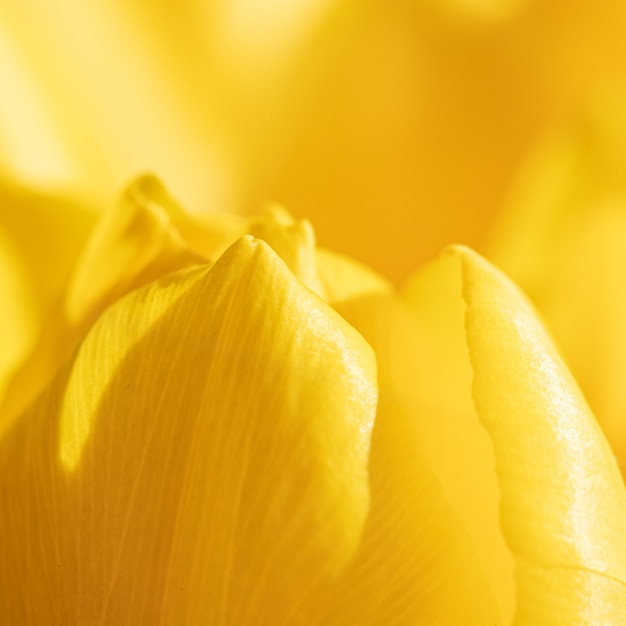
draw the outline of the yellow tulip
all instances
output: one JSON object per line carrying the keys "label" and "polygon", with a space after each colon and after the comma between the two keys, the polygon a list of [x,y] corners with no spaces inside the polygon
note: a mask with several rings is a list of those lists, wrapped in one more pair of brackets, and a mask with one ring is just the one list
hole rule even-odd
{"label": "yellow tulip", "polygon": [[[0,295],[0,624],[308,625],[510,624],[535,626],[626,623],[626,500],[618,466],[626,477],[624,242],[626,9],[620,0],[569,0],[402,0],[389,4],[334,0],[184,0],[176,4],[129,1],[26,0],[0,8]],[[527,291],[541,314],[500,271],[466,247],[451,247],[412,276],[401,290],[357,262],[316,245],[312,227],[276,206],[260,217],[249,215],[273,198],[312,218],[323,243],[367,262],[397,283],[451,240],[479,246],[499,210],[487,256]],[[181,209],[153,177],[134,182],[113,211],[111,193],[146,169],[161,172],[190,211]],[[545,318],[568,365],[563,363],[537,316]],[[575,116],[592,93],[594,100],[582,120]]]}
{"label": "yellow tulip", "polygon": [[619,624],[626,613],[626,492],[609,446],[528,301],[504,275],[466,247],[450,248],[412,278],[401,295],[381,277],[348,258],[316,247],[312,228],[276,207],[260,218],[192,217],[178,207],[154,178],[142,178],[128,189],[117,209],[102,215],[65,284],[61,301],[31,356],[10,380],[1,414],[0,615],[9,624],[337,624],[527,624],[532,625]]}

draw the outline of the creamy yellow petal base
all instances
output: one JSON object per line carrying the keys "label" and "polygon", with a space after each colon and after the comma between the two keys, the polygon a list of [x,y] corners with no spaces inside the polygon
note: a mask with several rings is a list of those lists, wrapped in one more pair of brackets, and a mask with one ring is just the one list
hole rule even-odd
{"label": "creamy yellow petal base", "polygon": [[518,596],[515,625],[542,626],[597,624],[622,625],[626,616],[626,493],[616,464],[607,442],[575,383],[550,341],[527,300],[507,278],[473,252],[457,247],[450,252],[461,260],[463,296],[467,305],[466,318],[467,340],[474,373],[473,393],[479,415],[493,441],[502,495],[502,525],[507,541],[516,557]]}
{"label": "creamy yellow petal base", "polygon": [[368,509],[367,460],[377,400],[376,367],[372,350],[348,324],[297,280],[266,244],[244,237],[212,267],[175,273],[131,294],[105,312],[53,385],[0,442],[0,472],[3,489],[0,535],[9,539],[0,562],[0,613],[11,623],[28,625],[145,624],[180,626],[200,624],[264,625],[313,623],[358,546]]}

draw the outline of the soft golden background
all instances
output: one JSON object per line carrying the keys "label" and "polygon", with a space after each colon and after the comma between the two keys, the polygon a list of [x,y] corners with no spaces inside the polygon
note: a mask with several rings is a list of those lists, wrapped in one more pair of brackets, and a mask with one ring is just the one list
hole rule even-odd
{"label": "soft golden background", "polygon": [[[555,126],[571,123],[598,91],[626,79],[626,5],[620,0],[392,0],[387,2],[362,0],[185,0],[181,2],[28,0],[4,4],[0,12],[0,162],[5,181],[48,196],[68,198],[95,210],[113,202],[127,181],[143,171],[154,171],[190,210],[254,212],[270,200],[283,203],[296,215],[311,218],[322,244],[352,254],[399,282],[448,242],[457,241],[482,248],[494,214],[506,204],[515,175],[535,142]],[[19,190],[5,191],[14,206]],[[27,216],[26,201],[19,212]]]}

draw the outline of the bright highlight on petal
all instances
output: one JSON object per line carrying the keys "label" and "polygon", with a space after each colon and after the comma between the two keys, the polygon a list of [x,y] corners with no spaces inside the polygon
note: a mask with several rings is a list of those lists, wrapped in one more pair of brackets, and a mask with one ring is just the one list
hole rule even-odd
{"label": "bright highlight on petal", "polygon": [[479,415],[493,442],[502,494],[502,523],[505,536],[516,558],[517,598],[515,625],[546,626],[581,624],[620,624],[626,614],[626,493],[612,453],[598,425],[527,300],[509,280],[473,252],[461,247],[451,250],[461,261],[466,315],[467,340],[474,373],[473,393]]}
{"label": "bright highlight on petal", "polygon": [[377,404],[376,366],[372,350],[348,324],[297,280],[267,244],[246,237],[233,246],[215,265],[172,274],[126,296],[102,315],[76,354],[51,387],[0,441],[0,475],[6,478],[0,503],[0,537],[13,537],[0,560],[0,613],[11,623],[195,625],[199,623],[260,624],[304,623],[322,612],[336,582],[351,561],[359,543],[369,507],[367,468],[370,438]]}

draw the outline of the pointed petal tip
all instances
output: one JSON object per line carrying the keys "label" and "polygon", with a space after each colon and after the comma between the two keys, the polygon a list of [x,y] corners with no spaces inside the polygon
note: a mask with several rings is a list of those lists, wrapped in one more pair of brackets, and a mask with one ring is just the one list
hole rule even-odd
{"label": "pointed petal tip", "polygon": [[[517,561],[518,602],[516,623],[550,624],[578,622],[583,615],[596,623],[610,623],[604,616],[622,615],[626,606],[623,532],[626,527],[626,500],[622,481],[607,443],[575,382],[551,341],[531,302],[508,277],[478,254],[466,250],[457,252],[462,259],[463,295],[466,305],[467,342],[474,373],[473,395],[478,413],[493,442],[502,494],[501,510],[503,531]],[[597,575],[602,579],[603,591],[592,589]],[[546,591],[548,584],[559,592]],[[567,617],[563,613],[563,606],[568,606]]]}
{"label": "pointed petal tip", "polygon": [[440,251],[440,258],[457,259],[461,264],[462,268],[469,264],[484,268],[493,267],[483,256],[472,248],[464,244],[455,243],[447,245]]}
{"label": "pointed petal tip", "polygon": [[442,255],[452,256],[464,260],[475,259],[473,260],[484,259],[480,254],[470,247],[464,244],[450,244],[442,249]]}
{"label": "pointed petal tip", "polygon": [[255,255],[260,255],[259,261],[264,261],[268,260],[270,256],[275,256],[275,254],[270,246],[262,240],[252,235],[246,234],[241,237],[229,246],[226,250],[218,259],[216,263],[220,264],[227,260],[231,261],[238,257],[243,261],[250,261]]}
{"label": "pointed petal tip", "polygon": [[[81,624],[94,615],[125,615],[130,623],[141,623],[161,610],[167,623],[214,622],[223,614],[229,623],[300,623],[323,608],[334,583],[353,560],[369,510],[368,468],[369,446],[378,399],[374,354],[362,338],[325,303],[302,285],[267,244],[248,235],[235,242],[215,265],[180,270],[133,291],[105,311],[77,351],[67,376],[58,379],[14,435],[16,444],[0,447],[0,466],[9,467],[19,479],[10,481],[0,507],[9,506],[12,514],[0,514],[0,535],[16,537],[13,551],[0,561],[0,581],[12,580],[10,597],[0,593],[0,612],[13,623],[22,623],[22,607],[29,602],[36,620],[45,621],[66,598]],[[47,565],[60,563],[64,566],[48,576]],[[23,568],[45,574],[26,579]],[[37,525],[29,525],[37,502]],[[80,575],[93,565],[94,575]],[[216,566],[207,568],[207,553]],[[180,600],[182,588],[189,603]]]}

